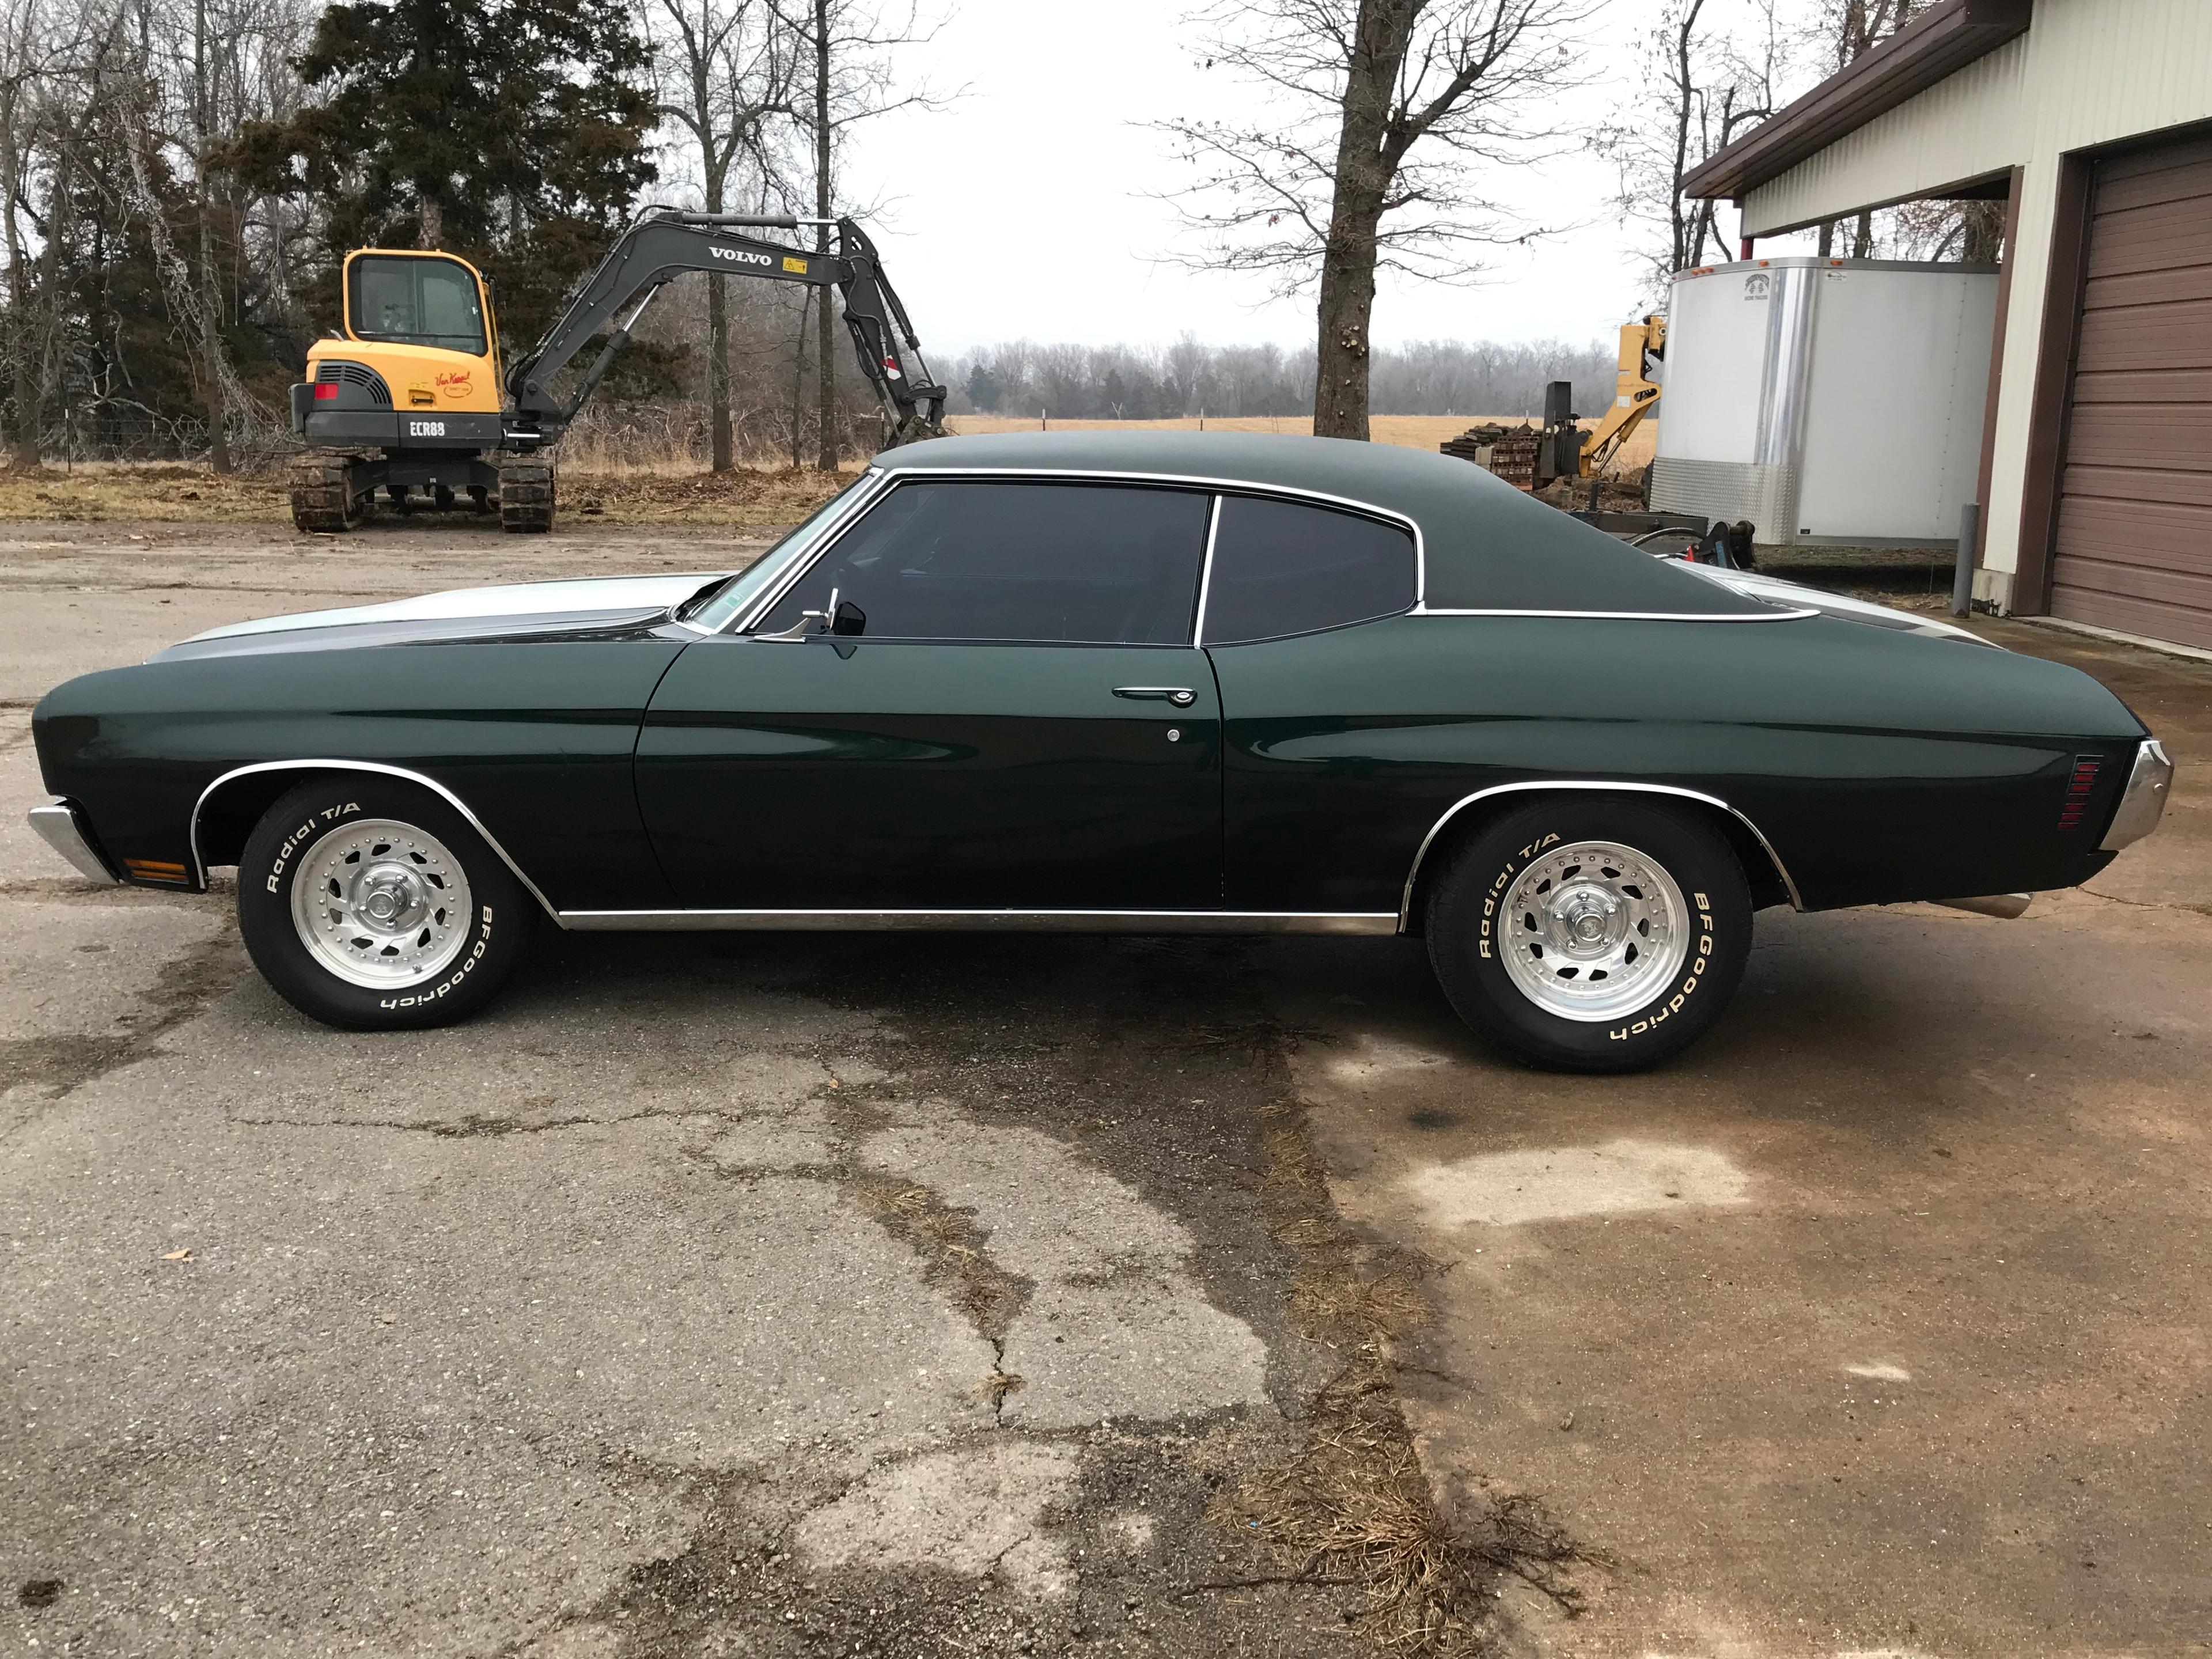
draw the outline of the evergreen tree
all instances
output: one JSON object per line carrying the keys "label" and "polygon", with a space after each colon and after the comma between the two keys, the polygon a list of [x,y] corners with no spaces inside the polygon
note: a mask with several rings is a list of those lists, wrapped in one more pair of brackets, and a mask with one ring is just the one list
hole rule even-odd
{"label": "evergreen tree", "polygon": [[264,191],[308,193],[326,208],[326,270],[308,299],[322,314],[335,317],[337,264],[349,247],[369,245],[440,246],[476,262],[497,283],[502,331],[511,349],[528,346],[551,320],[563,295],[605,250],[654,170],[646,150],[655,121],[647,48],[618,0],[362,0],[328,7],[296,68],[318,98],[286,121],[246,127],[234,147],[235,164]]}
{"label": "evergreen tree", "polygon": [[978,361],[971,368],[967,381],[968,397],[975,410],[987,413],[997,412],[1001,398],[1001,390],[998,378],[988,367]]}

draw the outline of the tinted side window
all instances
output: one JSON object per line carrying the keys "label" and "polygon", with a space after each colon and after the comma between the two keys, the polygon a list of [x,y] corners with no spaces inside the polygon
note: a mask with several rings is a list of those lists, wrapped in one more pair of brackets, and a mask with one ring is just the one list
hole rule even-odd
{"label": "tinted side window", "polygon": [[1203,643],[1226,644],[1281,637],[1401,613],[1412,606],[1417,595],[1417,562],[1413,538],[1404,529],[1354,514],[1279,501],[1230,496],[1223,498],[1206,597]]}
{"label": "tinted side window", "polygon": [[866,614],[866,638],[1183,645],[1190,641],[1210,499],[1198,492],[1136,487],[1048,483],[927,482],[902,484],[866,513],[775,605],[759,631],[786,631],[808,610],[823,611],[832,589]]}

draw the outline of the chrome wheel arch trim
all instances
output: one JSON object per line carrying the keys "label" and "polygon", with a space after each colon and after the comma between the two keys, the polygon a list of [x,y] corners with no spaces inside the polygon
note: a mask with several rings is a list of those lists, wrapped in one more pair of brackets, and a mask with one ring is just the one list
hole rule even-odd
{"label": "chrome wheel arch trim", "polygon": [[1719,797],[1686,787],[1631,781],[1586,780],[1548,780],[1521,781],[1494,786],[1470,793],[1453,804],[1437,820],[1420,843],[1403,888],[1399,915],[1399,932],[1411,931],[1413,892],[1428,853],[1452,820],[1464,809],[1484,800],[1508,794],[1563,792],[1654,794],[1692,800],[1728,813],[1747,830],[1770,860],[1794,910],[1805,909],[1798,888],[1772,843],[1749,817]]}
{"label": "chrome wheel arch trim", "polygon": [[200,846],[200,822],[208,802],[226,786],[245,776],[286,771],[366,773],[399,779],[431,791],[458,812],[553,920],[562,921],[561,914],[465,801],[448,787],[424,773],[386,763],[349,759],[313,758],[248,764],[226,771],[205,786],[195,804],[188,831],[196,886],[204,890],[207,884],[207,868]]}

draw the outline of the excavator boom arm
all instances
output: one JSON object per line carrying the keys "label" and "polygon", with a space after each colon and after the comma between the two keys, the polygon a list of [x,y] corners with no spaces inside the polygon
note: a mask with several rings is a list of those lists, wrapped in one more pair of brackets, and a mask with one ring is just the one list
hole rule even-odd
{"label": "excavator boom arm", "polygon": [[[940,434],[945,390],[931,383],[904,309],[884,276],[873,246],[851,219],[836,220],[837,250],[825,253],[739,234],[749,229],[797,230],[805,222],[794,218],[695,214],[657,209],[638,220],[608,252],[537,346],[512,366],[506,380],[517,430],[509,438],[550,444],[580,410],[629,337],[629,326],[659,289],[678,276],[697,270],[837,289],[862,369],[883,405],[889,441],[894,444]],[[552,394],[551,383],[587,343],[635,301],[565,403]]]}

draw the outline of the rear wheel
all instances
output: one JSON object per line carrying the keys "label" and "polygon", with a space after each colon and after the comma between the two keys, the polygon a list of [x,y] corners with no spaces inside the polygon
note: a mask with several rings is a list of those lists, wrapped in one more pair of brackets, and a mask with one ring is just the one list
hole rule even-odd
{"label": "rear wheel", "polygon": [[1642,1068],[1680,1050],[1717,1020],[1740,981],[1748,953],[1753,921],[1748,886],[1733,850],[1716,831],[1692,817],[1626,799],[1565,794],[1518,811],[1476,831],[1459,848],[1431,890],[1425,920],[1431,958],[1447,996],[1471,1027],[1528,1062],[1573,1072],[1618,1072]]}
{"label": "rear wheel", "polygon": [[502,530],[518,534],[550,532],[554,520],[556,502],[555,470],[552,456],[541,451],[501,454],[499,459],[499,502]]}
{"label": "rear wheel", "polygon": [[426,790],[376,776],[336,775],[300,786],[276,802],[251,833],[240,857],[237,901],[240,931],[254,963],[274,989],[301,1012],[346,1030],[415,1029],[451,1023],[471,1014],[491,998],[517,962],[533,924],[532,902],[513,874],[457,811]]}

